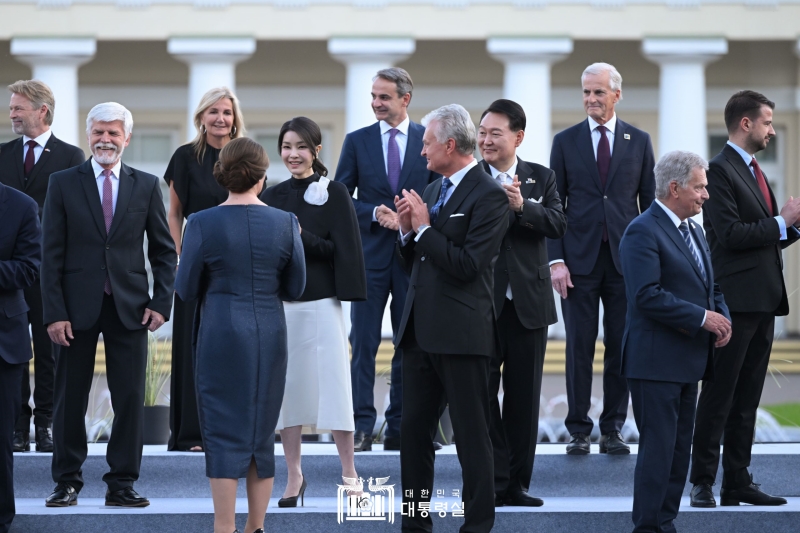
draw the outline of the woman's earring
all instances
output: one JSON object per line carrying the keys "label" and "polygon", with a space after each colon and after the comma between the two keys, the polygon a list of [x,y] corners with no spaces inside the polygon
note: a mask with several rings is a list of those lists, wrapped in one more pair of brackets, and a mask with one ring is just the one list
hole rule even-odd
{"label": "woman's earring", "polygon": [[232,139],[236,135],[237,129],[235,125],[231,127],[232,128],[230,136]]}
{"label": "woman's earring", "polygon": [[206,128],[203,124],[202,129],[202,133],[204,136],[207,132]]}

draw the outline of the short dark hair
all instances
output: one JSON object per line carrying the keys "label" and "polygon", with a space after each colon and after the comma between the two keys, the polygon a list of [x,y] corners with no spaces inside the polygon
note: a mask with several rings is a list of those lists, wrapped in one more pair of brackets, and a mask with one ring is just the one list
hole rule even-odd
{"label": "short dark hair", "polygon": [[738,127],[742,119],[746,117],[754,121],[760,114],[762,106],[767,106],[771,109],[775,109],[775,103],[760,93],[750,90],[744,90],[738,92],[731,96],[726,105],[724,113],[725,124],[728,132],[733,133]]}
{"label": "short dark hair", "polygon": [[266,151],[258,142],[246,137],[241,137],[232,140],[225,145],[220,152],[219,159],[214,166],[213,174],[218,183],[227,190],[234,193],[243,193],[253,188],[265,176],[269,161]]}
{"label": "short dark hair", "polygon": [[481,116],[481,121],[489,112],[505,115],[509,121],[509,127],[513,132],[524,131],[526,126],[526,116],[522,106],[512,100],[504,99],[498,99],[491,103],[489,107],[485,110]]}
{"label": "short dark hair", "polygon": [[280,153],[284,136],[289,131],[296,133],[309,148],[313,157],[312,170],[321,176],[327,176],[328,171],[324,164],[317,157],[315,148],[322,144],[322,137],[320,128],[314,121],[306,117],[300,116],[292,119],[284,123],[280,130],[278,140],[278,151]]}
{"label": "short dark hair", "polygon": [[401,98],[407,94],[412,94],[413,90],[413,82],[408,72],[400,67],[395,67],[379,70],[373,80],[374,81],[380,78],[396,84],[397,95]]}

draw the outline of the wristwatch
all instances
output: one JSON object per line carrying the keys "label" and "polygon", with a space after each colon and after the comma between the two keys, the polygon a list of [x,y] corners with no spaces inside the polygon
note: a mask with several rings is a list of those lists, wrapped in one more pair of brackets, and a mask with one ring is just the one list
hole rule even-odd
{"label": "wristwatch", "polygon": [[517,217],[521,217],[523,212],[524,205],[524,199],[523,202],[520,206],[519,211],[516,211],[515,214]]}

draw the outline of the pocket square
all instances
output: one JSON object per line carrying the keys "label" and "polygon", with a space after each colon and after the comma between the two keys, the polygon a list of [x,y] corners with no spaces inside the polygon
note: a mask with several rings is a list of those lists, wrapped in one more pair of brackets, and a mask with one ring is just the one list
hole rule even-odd
{"label": "pocket square", "polygon": [[466,216],[462,213],[458,213],[450,215],[450,218],[457,217],[461,217]]}
{"label": "pocket square", "polygon": [[543,196],[540,196],[538,200],[534,198],[528,198],[528,200],[534,203],[541,203],[543,199]]}

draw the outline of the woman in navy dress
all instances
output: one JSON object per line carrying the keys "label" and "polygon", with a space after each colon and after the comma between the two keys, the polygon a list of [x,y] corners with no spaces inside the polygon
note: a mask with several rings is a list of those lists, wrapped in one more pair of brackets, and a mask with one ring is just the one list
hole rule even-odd
{"label": "woman in navy dress", "polygon": [[196,390],[200,424],[215,510],[215,533],[230,533],[235,530],[235,504],[238,478],[246,477],[249,511],[244,533],[262,532],[265,512],[271,495],[274,475],[274,435],[285,387],[287,360],[287,333],[282,300],[294,300],[302,294],[305,286],[305,264],[299,225],[294,215],[266,206],[257,197],[263,186],[268,160],[264,148],[249,138],[234,139],[222,149],[213,173],[219,183],[229,191],[228,201],[193,215],[188,220],[183,241],[182,260],[176,279],[176,291],[183,300],[198,299],[193,344]]}

